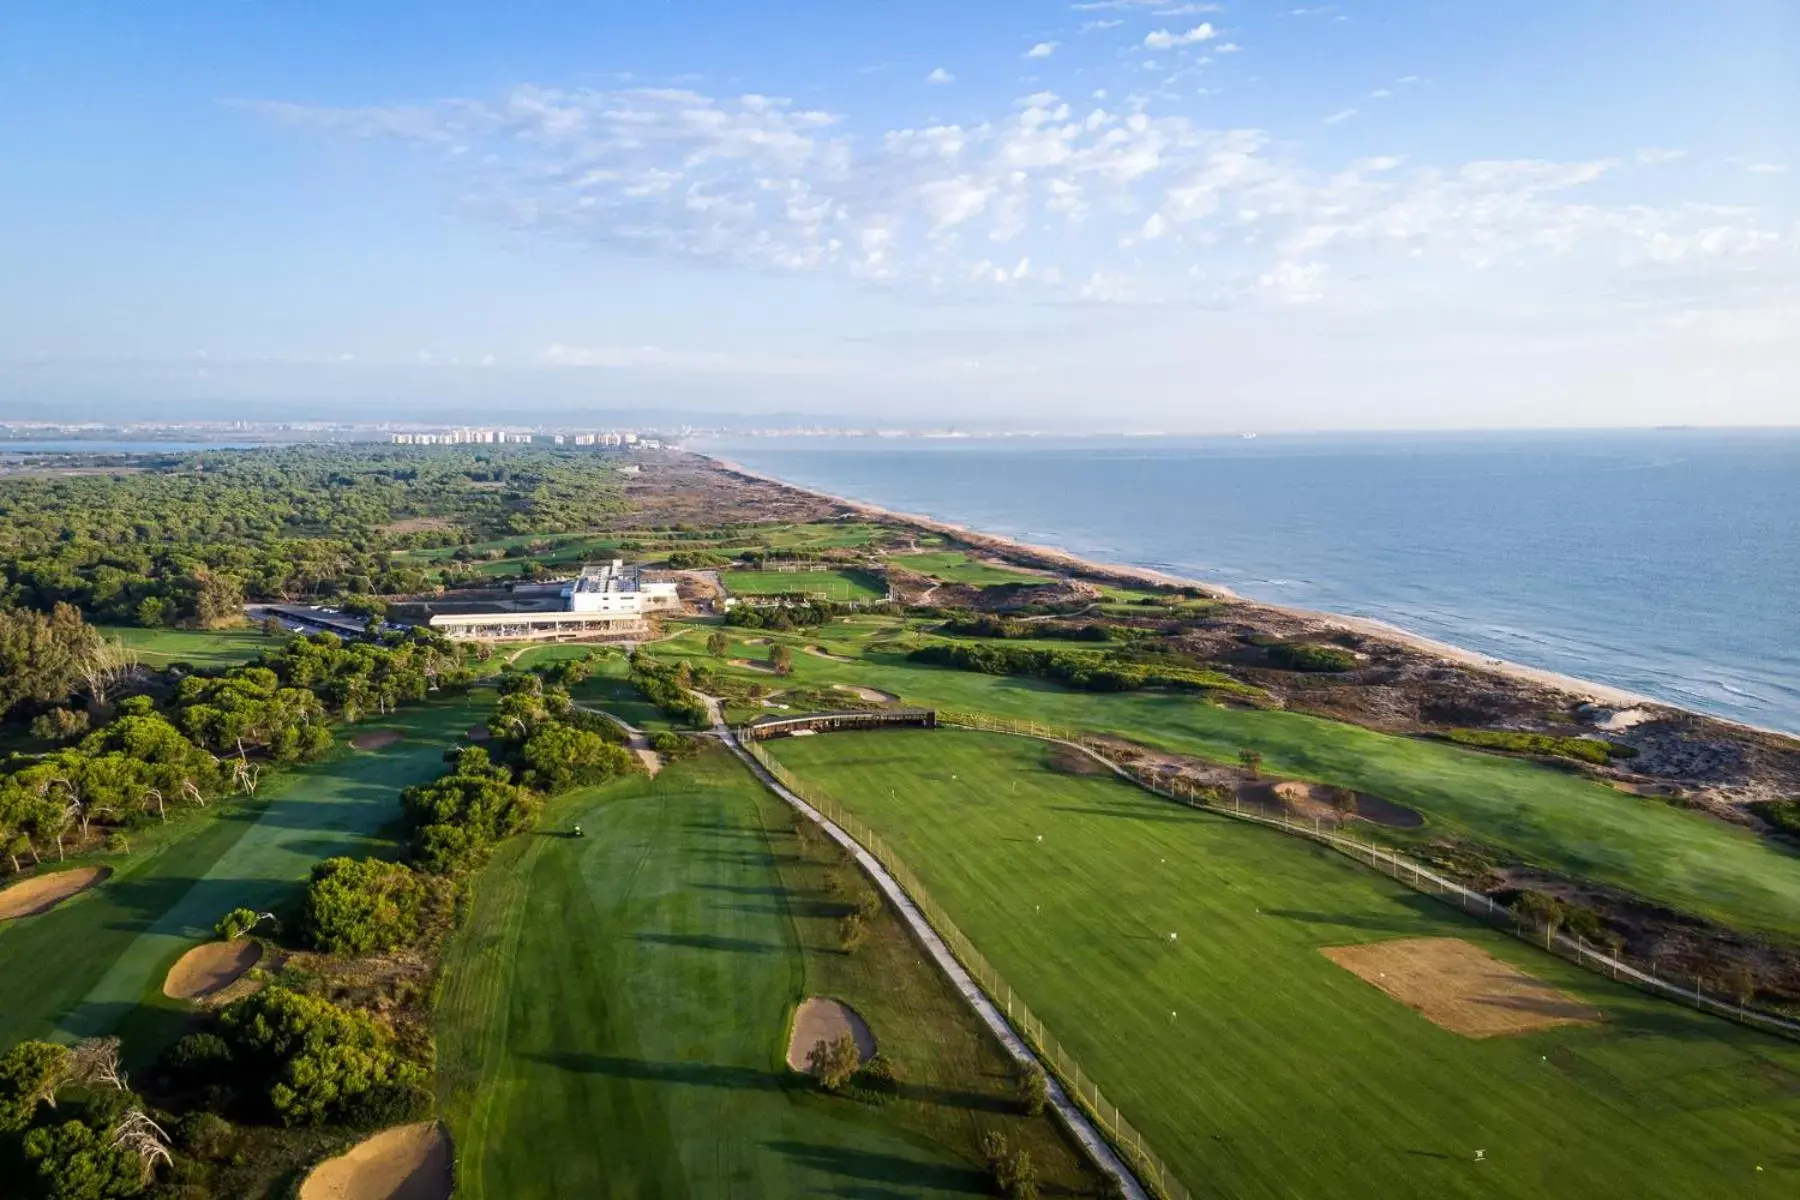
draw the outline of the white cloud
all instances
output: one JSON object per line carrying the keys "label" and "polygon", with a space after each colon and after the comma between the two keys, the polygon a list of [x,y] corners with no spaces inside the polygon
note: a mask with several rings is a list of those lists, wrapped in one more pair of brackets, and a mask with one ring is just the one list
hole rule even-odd
{"label": "white cloud", "polygon": [[1212,52],[1216,54],[1230,54],[1240,52],[1243,48],[1235,42],[1224,42],[1213,48]]}
{"label": "white cloud", "polygon": [[[1688,279],[1703,271],[1738,280],[1786,270],[1800,279],[1800,229],[1752,206],[1672,205],[1579,194],[1627,161],[1670,152],[1583,161],[1484,160],[1433,166],[1382,154],[1324,170],[1303,165],[1264,130],[1204,128],[1188,116],[1160,115],[1156,96],[1130,96],[1112,110],[1088,103],[1081,112],[1053,92],[1037,92],[989,119],[851,134],[843,116],[760,95],[717,97],[683,89],[569,90],[527,87],[489,101],[459,100],[387,110],[255,106],[279,122],[341,136],[381,137],[412,144],[441,164],[472,211],[518,228],[618,247],[635,254],[715,262],[764,271],[816,273],[930,289],[999,281],[1084,298],[1180,294],[1154,277],[1197,279],[1240,298],[1266,294],[1301,300],[1322,291],[1325,271],[1336,267],[1334,291],[1354,295],[1425,265],[1436,270],[1580,262],[1592,282],[1679,267]],[[596,350],[594,363],[652,361],[645,347]],[[1130,248],[1154,242],[1158,252],[1146,263],[1133,262]],[[1050,262],[1069,267],[1066,288]]]}
{"label": "white cloud", "polygon": [[940,65],[933,69],[925,78],[926,83],[934,85],[942,85],[952,83],[956,77]]}
{"label": "white cloud", "polygon": [[1686,156],[1687,150],[1653,147],[1639,149],[1634,157],[1639,164],[1652,165],[1676,161]]}
{"label": "white cloud", "polygon": [[1223,6],[1211,3],[1178,3],[1171,0],[1081,0],[1069,6],[1078,11],[1125,10],[1150,10],[1156,15],[1185,15],[1217,13],[1223,11]]}
{"label": "white cloud", "polygon": [[1288,303],[1299,304],[1315,303],[1323,299],[1325,280],[1330,271],[1329,264],[1317,261],[1298,262],[1284,261],[1259,277],[1258,283],[1263,290],[1278,299]]}
{"label": "white cloud", "polygon": [[1759,162],[1746,165],[1745,170],[1751,173],[1774,175],[1786,173],[1787,168],[1780,164],[1765,162]]}
{"label": "white cloud", "polygon": [[1043,59],[1052,56],[1061,43],[1053,41],[1035,43],[1023,56],[1028,59]]}
{"label": "white cloud", "polygon": [[1393,95],[1392,91],[1386,88],[1378,88],[1368,93],[1367,98],[1372,100],[1389,98]]}
{"label": "white cloud", "polygon": [[1210,23],[1201,23],[1183,32],[1176,32],[1166,29],[1153,31],[1145,37],[1143,45],[1149,49],[1162,50],[1195,44],[1209,40],[1217,36],[1217,32]]}
{"label": "white cloud", "polygon": [[1120,27],[1124,22],[1120,19],[1100,19],[1083,22],[1079,31],[1085,34]]}
{"label": "white cloud", "polygon": [[1322,120],[1327,124],[1337,124],[1345,121],[1357,115],[1358,110],[1353,107],[1340,110],[1329,115]]}

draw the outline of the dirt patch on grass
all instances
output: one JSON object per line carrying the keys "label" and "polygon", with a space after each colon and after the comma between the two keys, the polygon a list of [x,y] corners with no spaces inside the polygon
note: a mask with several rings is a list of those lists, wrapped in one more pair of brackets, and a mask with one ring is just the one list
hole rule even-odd
{"label": "dirt patch on grass", "polygon": [[465,732],[465,736],[472,742],[481,743],[489,741],[492,735],[485,725],[472,725]]}
{"label": "dirt patch on grass", "polygon": [[299,1189],[300,1200],[448,1200],[452,1193],[452,1155],[449,1139],[438,1122],[428,1122],[391,1128],[361,1142],[346,1153],[321,1164],[313,1170]]}
{"label": "dirt patch on grass", "polygon": [[422,516],[407,518],[390,523],[383,527],[386,532],[400,534],[422,532],[439,532],[450,531],[456,528],[455,523],[443,517]]}
{"label": "dirt patch on grass", "polygon": [[1406,938],[1353,946],[1321,948],[1322,954],[1445,1029],[1474,1039],[1523,1034],[1566,1025],[1600,1023],[1603,1014],[1466,941],[1455,938]]}
{"label": "dirt patch on grass", "polygon": [[1110,774],[1109,769],[1089,755],[1069,745],[1055,744],[1049,748],[1047,760],[1051,769],[1068,775],[1087,776]]}
{"label": "dirt patch on grass", "polygon": [[854,663],[859,661],[853,657],[837,654],[820,645],[810,645],[803,648],[808,653],[832,661],[842,663]]}
{"label": "dirt patch on grass", "polygon": [[182,956],[168,974],[163,987],[164,994],[170,998],[197,1001],[213,997],[235,982],[260,960],[263,950],[259,942],[247,938],[226,942],[217,942],[199,946]]}
{"label": "dirt patch on grass", "polygon": [[890,703],[895,702],[900,698],[895,694],[874,688],[859,685],[833,684],[834,689],[855,695],[861,699],[875,703]]}
{"label": "dirt patch on grass", "polygon": [[40,875],[0,891],[0,921],[33,916],[46,912],[68,898],[103,880],[112,872],[108,867],[86,867]]}
{"label": "dirt patch on grass", "polygon": [[772,663],[766,661],[737,658],[728,660],[731,666],[774,673],[775,669]]}
{"label": "dirt patch on grass", "polygon": [[764,637],[745,638],[743,645],[770,645],[771,639]]}
{"label": "dirt patch on grass", "polygon": [[825,997],[810,997],[803,1001],[795,1015],[787,1049],[787,1063],[794,1071],[809,1072],[808,1055],[819,1041],[830,1042],[847,1033],[853,1037],[861,1060],[866,1061],[876,1053],[877,1043],[866,1022],[856,1010],[838,1000]]}
{"label": "dirt patch on grass", "polygon": [[404,736],[401,731],[389,729],[367,731],[354,735],[350,740],[351,748],[368,751],[378,750],[400,742]]}

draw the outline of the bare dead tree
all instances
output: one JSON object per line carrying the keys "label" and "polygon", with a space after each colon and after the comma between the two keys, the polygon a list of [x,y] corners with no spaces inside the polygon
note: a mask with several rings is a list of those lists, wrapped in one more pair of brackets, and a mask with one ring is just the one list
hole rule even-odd
{"label": "bare dead tree", "polygon": [[204,795],[193,781],[188,779],[182,779],[181,792],[203,808],[207,807]]}
{"label": "bare dead tree", "polygon": [[89,693],[96,705],[104,706],[111,691],[121,683],[137,673],[139,665],[137,654],[123,644],[122,639],[101,639],[94,640],[80,661],[79,670]]}
{"label": "bare dead tree", "polygon": [[155,1171],[157,1164],[172,1165],[169,1134],[141,1108],[133,1108],[127,1112],[113,1131],[112,1143],[114,1147],[135,1154],[139,1159],[143,1182],[148,1183]]}
{"label": "bare dead tree", "polygon": [[159,819],[166,823],[166,814],[163,795],[160,789],[152,787],[146,789],[145,796],[154,799]]}
{"label": "bare dead tree", "polygon": [[235,786],[246,794],[254,796],[259,781],[260,767],[241,758],[233,764],[233,777]]}
{"label": "bare dead tree", "polygon": [[127,1091],[127,1075],[121,1068],[119,1059],[121,1040],[118,1036],[84,1039],[72,1047],[65,1073],[66,1081],[92,1087],[106,1085],[120,1091]]}

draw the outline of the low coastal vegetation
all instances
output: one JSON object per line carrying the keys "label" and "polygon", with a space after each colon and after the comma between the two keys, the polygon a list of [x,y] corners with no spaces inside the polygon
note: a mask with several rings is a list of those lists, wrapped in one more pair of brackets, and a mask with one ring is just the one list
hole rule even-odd
{"label": "low coastal vegetation", "polygon": [[1493,730],[1451,729],[1442,735],[1450,741],[1478,748],[1523,754],[1564,758],[1597,765],[1605,765],[1615,760],[1634,757],[1634,748],[1598,738],[1561,736],[1539,733]]}
{"label": "low coastal vegetation", "polygon": [[1013,675],[1049,679],[1078,690],[1109,692],[1131,691],[1144,688],[1171,688],[1255,696],[1259,690],[1222,673],[1206,669],[1133,660],[1117,655],[977,643],[973,644],[932,644],[911,651],[910,661],[996,675]]}

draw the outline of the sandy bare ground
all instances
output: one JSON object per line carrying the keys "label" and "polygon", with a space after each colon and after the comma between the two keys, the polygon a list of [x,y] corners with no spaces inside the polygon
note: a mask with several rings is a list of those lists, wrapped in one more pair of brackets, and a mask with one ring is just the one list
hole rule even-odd
{"label": "sandy bare ground", "polygon": [[452,1154],[448,1137],[436,1121],[390,1128],[360,1143],[351,1150],[316,1167],[300,1187],[300,1200],[448,1200],[453,1191]]}
{"label": "sandy bare ground", "polygon": [[731,665],[736,667],[771,672],[775,671],[773,664],[766,661],[737,658],[728,660]]}
{"label": "sandy bare ground", "polygon": [[263,951],[259,942],[245,938],[227,942],[215,942],[197,947],[181,957],[166,977],[163,989],[165,995],[171,998],[185,1000],[202,1000],[212,997],[231,985],[260,960]]}
{"label": "sandy bare ground", "polygon": [[888,703],[897,701],[899,697],[895,694],[867,686],[840,684],[834,684],[833,688],[855,695],[864,700],[877,703]]}
{"label": "sandy bare ground", "polygon": [[651,778],[657,777],[664,764],[660,755],[650,747],[648,735],[641,732],[636,732],[629,735],[626,745],[640,760]]}
{"label": "sandy bare ground", "polygon": [[1530,1033],[1570,1024],[1595,1024],[1603,1019],[1600,1013],[1469,942],[1455,938],[1405,938],[1355,946],[1325,947],[1321,953],[1445,1029],[1474,1039]]}
{"label": "sandy bare ground", "polygon": [[492,735],[485,725],[473,725],[465,731],[465,735],[470,741],[479,743],[489,741]]}
{"label": "sandy bare ground", "polygon": [[854,663],[858,661],[856,658],[834,653],[822,646],[816,645],[804,646],[805,652],[815,656],[841,663]]}
{"label": "sandy bare ground", "polygon": [[86,867],[40,875],[0,891],[0,921],[32,916],[46,912],[64,900],[99,882],[112,872],[108,867]]}
{"label": "sandy bare ground", "polygon": [[808,1055],[819,1041],[831,1042],[847,1032],[854,1040],[861,1059],[865,1062],[876,1053],[877,1043],[866,1022],[853,1008],[835,999],[823,997],[810,997],[804,1000],[795,1014],[787,1050],[788,1065],[795,1071],[809,1072]]}
{"label": "sandy bare ground", "polygon": [[350,745],[356,750],[378,750],[402,741],[403,734],[399,730],[384,729],[382,730],[372,730],[357,734],[350,739]]}

